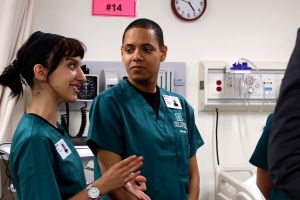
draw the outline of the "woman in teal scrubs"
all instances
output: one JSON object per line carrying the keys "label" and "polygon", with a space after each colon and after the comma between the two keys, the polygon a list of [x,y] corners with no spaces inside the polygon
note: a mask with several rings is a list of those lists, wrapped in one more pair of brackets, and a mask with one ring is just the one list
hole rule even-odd
{"label": "woman in teal scrubs", "polygon": [[275,200],[291,200],[284,192],[280,191],[273,187],[272,181],[268,169],[267,155],[268,143],[269,136],[271,128],[273,116],[273,112],[268,116],[264,130],[251,157],[249,162],[253,165],[257,167],[257,181],[256,183],[258,187],[266,199]]}
{"label": "woman in teal scrubs", "polygon": [[[99,96],[95,98],[90,113],[90,124],[87,143],[98,157],[102,173],[104,172],[117,162],[131,154],[142,155],[145,159],[142,173],[147,179],[147,187],[146,194],[153,199],[192,200],[197,200],[199,196],[200,180],[196,156],[197,149],[203,145],[203,141],[195,124],[194,113],[192,108],[182,96],[165,90],[156,86],[160,63],[166,59],[167,48],[164,44],[162,31],[158,24],[148,19],[136,19],[125,29],[121,51],[122,59],[127,71],[128,79],[120,82],[115,86],[102,92]],[[122,188],[108,194],[115,199],[134,199]]]}
{"label": "woman in teal scrubs", "polygon": [[22,95],[24,84],[31,87],[32,95],[32,101],[20,121],[14,134],[11,149],[10,160],[11,174],[17,193],[17,198],[21,200],[48,200],[71,199],[100,199],[101,195],[117,188],[122,187],[129,181],[135,178],[140,173],[138,170],[142,165],[143,157],[132,156],[116,164],[99,179],[87,186],[83,170],[82,162],[67,133],[61,125],[56,121],[58,109],[60,104],[66,102],[75,102],[79,91],[80,84],[87,79],[81,69],[81,62],[84,55],[85,49],[84,45],[78,40],[48,33],[34,32],[19,50],[16,58],[3,72],[0,76],[0,85],[10,87],[12,97],[18,98]]}

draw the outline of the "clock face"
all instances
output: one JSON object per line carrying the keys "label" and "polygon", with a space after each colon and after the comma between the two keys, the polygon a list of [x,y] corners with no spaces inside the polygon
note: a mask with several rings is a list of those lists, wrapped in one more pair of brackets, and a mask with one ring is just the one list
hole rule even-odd
{"label": "clock face", "polygon": [[201,17],[203,14],[206,8],[206,0],[171,0],[171,6],[173,11],[176,15],[178,17],[183,20],[188,21],[192,21],[197,19]]}

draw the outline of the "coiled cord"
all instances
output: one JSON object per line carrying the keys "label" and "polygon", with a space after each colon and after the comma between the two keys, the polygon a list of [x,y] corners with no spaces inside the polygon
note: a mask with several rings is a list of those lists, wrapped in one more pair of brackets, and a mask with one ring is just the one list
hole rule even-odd
{"label": "coiled cord", "polygon": [[77,137],[82,137],[84,133],[86,127],[87,121],[87,102],[85,102],[85,105],[80,109],[81,111],[81,125],[79,131],[77,135]]}
{"label": "coiled cord", "polygon": [[66,113],[61,115],[61,124],[69,134],[69,104],[67,103],[65,103],[66,109]]}

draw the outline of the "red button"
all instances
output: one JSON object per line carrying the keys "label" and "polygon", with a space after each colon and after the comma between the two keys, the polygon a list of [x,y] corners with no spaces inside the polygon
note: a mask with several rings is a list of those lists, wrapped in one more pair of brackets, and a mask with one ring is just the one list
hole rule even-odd
{"label": "red button", "polygon": [[222,81],[221,80],[217,80],[216,83],[217,85],[221,85],[222,83]]}
{"label": "red button", "polygon": [[218,87],[215,89],[219,92],[222,91],[222,87]]}

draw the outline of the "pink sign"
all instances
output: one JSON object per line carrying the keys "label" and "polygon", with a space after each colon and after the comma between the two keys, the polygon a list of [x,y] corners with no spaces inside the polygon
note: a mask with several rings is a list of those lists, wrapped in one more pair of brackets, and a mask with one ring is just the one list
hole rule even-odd
{"label": "pink sign", "polygon": [[136,15],[136,0],[93,0],[92,11],[92,15],[111,16],[118,16],[135,17]]}

